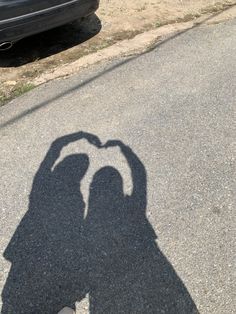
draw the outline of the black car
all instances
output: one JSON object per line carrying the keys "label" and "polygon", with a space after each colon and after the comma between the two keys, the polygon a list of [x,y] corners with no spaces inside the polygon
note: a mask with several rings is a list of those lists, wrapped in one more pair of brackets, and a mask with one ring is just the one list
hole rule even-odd
{"label": "black car", "polygon": [[4,50],[10,48],[13,43],[25,37],[71,22],[75,20],[89,16],[97,10],[99,4],[99,0],[0,0],[0,50]]}

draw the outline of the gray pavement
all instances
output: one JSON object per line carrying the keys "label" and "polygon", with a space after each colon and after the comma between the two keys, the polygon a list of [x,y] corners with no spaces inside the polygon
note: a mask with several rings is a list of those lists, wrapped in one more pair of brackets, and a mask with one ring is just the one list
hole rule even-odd
{"label": "gray pavement", "polygon": [[[236,91],[236,20],[224,23],[196,28],[165,42],[146,54],[96,66],[70,78],[50,82],[0,108],[1,115],[0,126],[1,217],[0,228],[0,286],[2,293],[2,314],[33,313],[55,313],[59,308],[81,300],[89,293],[90,313],[196,313],[198,308],[200,313],[225,314],[235,313],[236,306],[235,267],[235,166],[236,136],[235,113]],[[55,165],[61,149],[82,135],[72,135],[55,142],[59,137],[79,131],[84,131],[98,136],[103,144],[115,138],[125,144],[117,143],[120,147],[98,148],[99,144],[95,138],[89,137],[96,145],[90,147],[83,141],[81,152],[90,151],[89,159],[96,175],[83,184],[85,193],[79,192],[80,182],[89,164],[87,155],[72,156]],[[123,175],[125,198],[120,190],[120,178],[114,167]],[[70,147],[70,152],[79,152],[76,141]],[[111,167],[97,171],[106,165]]]}

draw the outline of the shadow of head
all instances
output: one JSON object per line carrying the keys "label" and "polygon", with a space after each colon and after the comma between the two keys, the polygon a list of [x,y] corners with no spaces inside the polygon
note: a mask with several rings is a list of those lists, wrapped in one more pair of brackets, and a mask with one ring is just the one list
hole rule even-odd
{"label": "shadow of head", "polygon": [[18,67],[28,63],[48,57],[56,54],[83,43],[87,41],[99,33],[101,29],[101,22],[96,14],[92,14],[92,15],[81,21],[74,21],[74,22],[27,38],[25,38],[16,43],[10,50],[4,52],[0,52],[0,67]]}
{"label": "shadow of head", "polygon": [[54,179],[57,179],[67,185],[77,187],[80,183],[86,172],[89,166],[89,159],[87,155],[85,154],[73,154],[64,158],[60,163],[56,165],[52,173]]}
{"label": "shadow of head", "polygon": [[107,166],[102,168],[94,175],[93,180],[90,187],[90,193],[89,202],[92,207],[97,203],[98,205],[98,202],[104,204],[113,204],[116,200],[120,200],[124,196],[123,191],[123,180],[118,170],[113,167],[109,166]]}

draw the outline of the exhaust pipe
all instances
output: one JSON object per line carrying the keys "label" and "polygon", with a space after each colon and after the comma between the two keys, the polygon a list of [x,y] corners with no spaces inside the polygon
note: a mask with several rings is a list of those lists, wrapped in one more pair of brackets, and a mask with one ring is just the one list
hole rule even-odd
{"label": "exhaust pipe", "polygon": [[2,42],[4,43],[0,43],[0,51],[6,51],[12,48],[13,44],[13,42]]}

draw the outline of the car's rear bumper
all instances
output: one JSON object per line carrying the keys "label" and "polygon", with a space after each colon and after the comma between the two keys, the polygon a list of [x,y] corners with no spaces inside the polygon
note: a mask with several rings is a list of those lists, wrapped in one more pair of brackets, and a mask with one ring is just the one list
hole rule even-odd
{"label": "car's rear bumper", "polygon": [[85,17],[93,13],[97,10],[99,4],[99,0],[72,0],[72,1],[61,4],[50,8],[8,19],[0,20],[0,43],[11,41],[12,42],[16,41],[20,39],[43,31],[62,25],[79,18]]}

